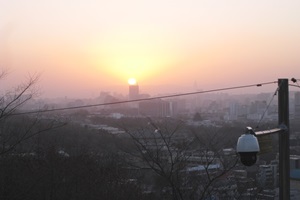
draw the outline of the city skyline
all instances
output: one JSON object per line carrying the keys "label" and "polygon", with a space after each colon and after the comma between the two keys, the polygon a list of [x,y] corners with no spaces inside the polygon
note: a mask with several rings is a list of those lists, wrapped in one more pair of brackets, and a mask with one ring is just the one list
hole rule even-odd
{"label": "city skyline", "polygon": [[[280,78],[297,78],[300,73],[298,52],[300,51],[300,25],[298,21],[300,17],[300,2],[295,0],[289,1],[253,1],[249,2],[231,1],[138,1],[134,0],[124,1],[68,1],[45,1],[29,0],[25,2],[15,0],[0,2],[0,47],[0,69],[8,69],[9,74],[1,83],[1,91],[9,89],[25,81],[29,74],[41,74],[39,84],[42,96],[49,97],[96,97],[102,90],[127,94],[129,78],[135,78],[141,87],[141,93],[183,93],[198,90],[205,90],[274,81]],[[276,85],[270,87],[255,89],[255,92],[274,92]],[[241,93],[254,91],[248,90]]]}

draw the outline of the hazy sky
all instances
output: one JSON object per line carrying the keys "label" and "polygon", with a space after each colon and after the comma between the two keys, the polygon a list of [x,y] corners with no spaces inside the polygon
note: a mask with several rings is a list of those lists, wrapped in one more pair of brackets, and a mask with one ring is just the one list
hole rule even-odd
{"label": "hazy sky", "polygon": [[[100,0],[0,0],[0,67],[9,69],[10,75],[0,85],[0,91],[23,81],[30,74],[41,73],[41,79],[39,84],[44,96],[62,96],[77,97],[84,95],[88,97],[97,96],[101,90],[121,92],[126,93],[128,78],[136,78],[143,92],[172,92],[176,86],[179,92],[186,92],[193,91],[196,82],[199,89],[209,89],[272,81],[282,78],[300,78],[300,0],[254,0],[250,1],[234,0]],[[166,84],[174,86],[167,90]],[[156,87],[148,87],[163,85],[160,90]]]}

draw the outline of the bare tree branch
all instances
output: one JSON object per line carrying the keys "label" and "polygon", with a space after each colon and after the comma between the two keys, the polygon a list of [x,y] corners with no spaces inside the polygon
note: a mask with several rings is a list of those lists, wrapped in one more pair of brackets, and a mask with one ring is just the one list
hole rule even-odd
{"label": "bare tree branch", "polygon": [[[22,109],[24,105],[38,95],[37,83],[38,83],[40,76],[39,74],[32,74],[34,75],[29,75],[26,81],[10,91],[6,92],[4,96],[0,97],[0,142],[2,145],[2,149],[0,152],[0,156],[14,149],[23,142],[35,136],[44,132],[64,126],[65,124],[64,122],[60,122],[56,120],[49,119],[46,124],[38,112],[36,116],[22,116],[14,115],[14,112],[19,109]],[[0,73],[0,79],[5,77],[7,74],[7,70],[2,70]],[[43,123],[43,127],[39,126]]]}
{"label": "bare tree branch", "polygon": [[0,120],[5,117],[8,116],[27,102],[34,97],[37,93],[37,92],[34,88],[34,87],[37,83],[39,79],[39,75],[34,75],[29,77],[27,81],[27,82],[20,85],[12,92],[8,92],[1,100],[2,106],[0,109]]}

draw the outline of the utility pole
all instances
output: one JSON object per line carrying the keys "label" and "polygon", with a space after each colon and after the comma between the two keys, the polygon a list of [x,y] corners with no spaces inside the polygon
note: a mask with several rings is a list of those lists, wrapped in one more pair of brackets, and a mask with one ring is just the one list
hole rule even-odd
{"label": "utility pole", "polygon": [[278,122],[279,126],[285,125],[287,129],[283,132],[284,133],[279,134],[279,199],[282,200],[289,200],[290,198],[290,160],[289,127],[289,98],[288,79],[278,79],[278,85],[279,89],[278,94]]}
{"label": "utility pole", "polygon": [[289,118],[289,98],[288,79],[278,79],[278,122],[279,128],[276,128],[262,131],[254,132],[251,127],[247,127],[246,132],[238,139],[237,148],[238,153],[240,153],[242,163],[247,166],[253,165],[256,161],[256,154],[254,157],[252,153],[258,153],[255,151],[259,151],[259,145],[257,139],[253,139],[252,134],[256,137],[260,137],[260,136],[278,133],[279,151],[279,200],[290,200],[290,156]]}

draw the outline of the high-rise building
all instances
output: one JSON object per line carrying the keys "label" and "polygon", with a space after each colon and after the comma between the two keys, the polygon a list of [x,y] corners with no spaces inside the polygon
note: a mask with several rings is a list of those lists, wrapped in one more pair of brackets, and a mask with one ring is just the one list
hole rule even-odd
{"label": "high-rise building", "polygon": [[[140,98],[139,89],[139,85],[135,82],[133,83],[129,83],[129,92],[128,96],[129,100],[135,100]],[[130,108],[137,109],[138,109],[138,102],[132,102],[128,104]]]}
{"label": "high-rise building", "polygon": [[136,84],[132,84],[134,85],[129,85],[129,100],[131,100],[138,99],[139,97],[139,86]]}
{"label": "high-rise building", "polygon": [[294,113],[295,119],[300,119],[300,92],[296,92],[294,98],[295,113],[295,115]]}
{"label": "high-rise building", "polygon": [[278,166],[275,164],[270,164],[268,165],[260,165],[259,168],[259,172],[257,176],[257,178],[259,186],[263,188],[274,189],[278,186],[278,175],[277,177],[278,171]]}

